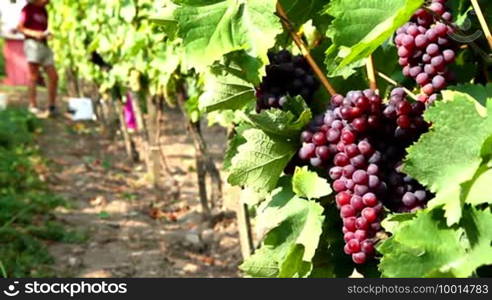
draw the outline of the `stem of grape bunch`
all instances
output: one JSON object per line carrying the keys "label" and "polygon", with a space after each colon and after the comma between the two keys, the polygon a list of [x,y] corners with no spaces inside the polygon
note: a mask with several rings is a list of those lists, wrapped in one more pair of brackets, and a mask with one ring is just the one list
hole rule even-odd
{"label": "stem of grape bunch", "polygon": [[388,76],[383,73],[379,72],[377,72],[378,76],[380,77],[389,83],[395,86],[401,87],[405,92],[408,96],[417,101],[418,101],[418,97],[413,93],[409,90],[401,85],[399,83],[392,79]]}
{"label": "stem of grape bunch", "polygon": [[367,59],[366,67],[367,71],[368,78],[370,86],[370,90],[371,89],[375,91],[378,89],[377,84],[376,77],[376,73],[375,69],[374,62],[372,55],[370,55]]}
{"label": "stem of grape bunch", "polygon": [[280,2],[277,2],[277,15],[280,19],[282,23],[287,30],[290,34],[299,49],[304,56],[326,90],[333,96],[337,94],[336,90],[334,88],[330,83],[327,77],[322,71],[314,59],[311,55],[310,52],[302,39],[296,32],[293,26],[289,20],[285,11]]}
{"label": "stem of grape bunch", "polygon": [[471,0],[471,2],[476,13],[482,29],[483,30],[488,42],[491,49],[492,49],[492,35],[485,19],[482,11],[477,1],[478,0]]}

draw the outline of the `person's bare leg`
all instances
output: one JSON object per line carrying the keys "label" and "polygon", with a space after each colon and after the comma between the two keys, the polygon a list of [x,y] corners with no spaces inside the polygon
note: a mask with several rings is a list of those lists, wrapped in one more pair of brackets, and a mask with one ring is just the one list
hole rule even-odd
{"label": "person's bare leg", "polygon": [[37,107],[37,97],[36,93],[37,83],[39,76],[39,64],[29,63],[28,65],[29,73],[29,77],[28,96],[29,102],[31,107]]}
{"label": "person's bare leg", "polygon": [[50,107],[54,107],[56,104],[57,91],[58,83],[58,75],[55,67],[53,66],[45,66],[44,68],[47,74],[48,78],[48,91],[49,103]]}

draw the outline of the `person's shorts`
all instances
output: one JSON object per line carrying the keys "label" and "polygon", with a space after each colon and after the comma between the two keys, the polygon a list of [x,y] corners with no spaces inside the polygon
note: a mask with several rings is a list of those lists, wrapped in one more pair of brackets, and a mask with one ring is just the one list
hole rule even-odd
{"label": "person's shorts", "polygon": [[44,66],[50,66],[54,65],[54,56],[52,50],[46,44],[36,40],[32,39],[26,39],[24,42],[24,51],[28,62],[31,63],[38,64]]}

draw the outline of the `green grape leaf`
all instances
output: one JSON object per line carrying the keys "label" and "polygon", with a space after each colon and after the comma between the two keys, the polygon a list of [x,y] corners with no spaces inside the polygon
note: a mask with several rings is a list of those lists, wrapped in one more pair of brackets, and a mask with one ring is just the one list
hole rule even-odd
{"label": "green grape leaf", "polygon": [[158,7],[153,15],[149,17],[150,21],[154,22],[156,24],[161,25],[163,30],[167,33],[170,38],[175,38],[177,33],[178,27],[178,23],[174,16],[175,10],[179,7],[171,2],[167,1]]}
{"label": "green grape leaf", "polygon": [[311,278],[334,278],[349,277],[353,272],[353,264],[351,256],[345,254],[343,249],[345,244],[340,229],[343,225],[340,217],[338,208],[335,205],[333,200],[329,205],[323,205],[325,208],[325,220],[323,226],[323,232],[320,238],[320,243],[313,259],[313,268],[310,275]]}
{"label": "green grape leaf", "polygon": [[282,176],[279,180],[275,189],[268,194],[265,201],[257,208],[258,215],[257,217],[256,232],[258,237],[262,238],[270,231],[281,224],[286,219],[288,215],[278,213],[280,208],[281,210],[292,198],[296,197],[292,187],[292,176]]}
{"label": "green grape leaf", "polygon": [[484,171],[479,173],[477,177],[471,184],[471,186],[467,192],[465,202],[474,205],[478,205],[484,203],[492,204],[492,198],[491,194],[492,188],[491,189],[492,179],[492,169],[484,169]]}
{"label": "green grape leaf", "polygon": [[326,12],[335,18],[326,34],[333,40],[333,44],[327,51],[327,58],[326,62],[330,76],[338,76],[342,75],[346,76],[353,73],[349,70],[360,65],[362,60],[367,57],[381,45],[400,27],[410,19],[413,14],[424,2],[424,0],[335,0],[331,1]]}
{"label": "green grape leaf", "polygon": [[222,67],[220,68],[215,68],[206,74],[204,80],[205,92],[199,97],[199,104],[200,110],[207,112],[218,110],[223,110],[232,109],[230,110],[240,109],[249,103],[253,102],[256,100],[254,87],[249,83],[231,72],[232,68]]}
{"label": "green grape leaf", "polygon": [[477,268],[483,265],[488,265],[492,264],[492,213],[488,207],[486,210],[479,210],[472,207],[464,211],[463,218],[461,224],[466,233],[467,242],[467,258],[459,265],[460,269],[460,274],[457,274],[458,277],[470,276]]}
{"label": "green grape leaf", "polygon": [[124,1],[120,1],[120,2],[122,6],[120,12],[121,17],[128,23],[129,23],[133,20],[136,15],[137,11],[137,9],[134,3],[134,1],[130,0],[122,0]]}
{"label": "green grape leaf", "polygon": [[278,179],[286,166],[297,150],[297,142],[293,142],[276,136],[271,136],[260,130],[256,129],[248,129],[243,134],[246,142],[238,147],[238,153],[232,160],[232,166],[228,180],[231,185],[247,186],[258,191],[270,191],[276,186]]}
{"label": "green grape leaf", "polygon": [[264,246],[259,249],[251,256],[246,259],[239,267],[240,270],[244,272],[248,275],[252,277],[263,278],[274,278],[278,276],[279,272],[278,260],[276,251],[272,250],[273,246],[269,247]]}
{"label": "green grape leaf", "polygon": [[395,214],[392,214],[387,216],[381,223],[382,227],[384,228],[386,232],[392,233],[396,232],[396,231],[405,221],[409,221],[415,217],[415,213],[399,213]]}
{"label": "green grape leaf", "polygon": [[245,120],[253,126],[262,130],[269,134],[291,139],[297,139],[301,131],[310,121],[312,117],[311,111],[308,109],[304,110],[297,119],[291,112],[277,109],[273,109],[271,110],[264,110],[257,114],[248,114]]}
{"label": "green grape leaf", "polygon": [[195,123],[199,121],[200,119],[200,112],[198,109],[198,98],[196,97],[190,97],[185,103],[185,110],[190,120]]}
{"label": "green grape leaf", "polygon": [[223,63],[229,68],[232,73],[250,83],[258,87],[261,81],[261,77],[264,72],[264,64],[260,59],[253,57],[249,55],[244,51],[237,51],[227,54],[224,58],[225,62]]}
{"label": "green grape leaf", "polygon": [[[391,238],[387,239],[378,246],[378,251],[383,254],[379,267],[384,277],[467,277],[473,274],[476,268],[482,265],[490,264],[492,260],[492,248],[490,244],[492,240],[492,214],[488,211],[479,211],[472,208],[468,208],[464,210],[463,225],[464,229],[459,227],[447,228],[440,210],[418,212],[416,218],[405,222],[398,229]],[[464,242],[462,236],[466,237]]]}
{"label": "green grape leaf", "polygon": [[232,160],[235,155],[237,155],[238,151],[238,147],[243,144],[247,142],[246,141],[243,136],[238,135],[234,135],[228,142],[228,147],[224,157],[223,166],[225,170],[229,170],[231,168],[232,164]]}
{"label": "green grape leaf", "polygon": [[213,4],[223,1],[221,0],[171,0],[176,4],[180,5],[197,6],[204,6]]}
{"label": "green grape leaf", "polygon": [[290,249],[290,252],[281,264],[279,269],[279,273],[278,277],[283,278],[304,278],[308,276],[311,272],[312,268],[312,263],[308,262],[303,259],[304,255],[304,246],[297,244]]}
{"label": "green grape leaf", "polygon": [[[487,161],[492,160],[492,134],[491,136],[487,138],[487,139],[483,145],[481,153],[482,158]],[[492,101],[490,101],[491,102],[492,104]],[[491,109],[490,111],[492,111]],[[490,116],[490,113],[489,114]]]}
{"label": "green grape leaf", "polygon": [[[308,201],[295,196],[290,190],[290,186],[277,188],[259,211],[259,223],[266,222],[263,227],[271,228],[266,235],[262,247],[239,267],[250,276],[261,277],[307,277],[312,269],[312,260],[318,246],[323,224],[323,207],[314,201]],[[289,180],[284,178],[284,182]]]}
{"label": "green grape leaf", "polygon": [[307,166],[302,168],[297,167],[294,174],[292,181],[293,189],[296,194],[301,197],[309,199],[317,199],[329,195],[332,191],[329,183],[324,179],[318,176],[315,172],[309,171]]}
{"label": "green grape leaf", "polygon": [[213,4],[204,6],[182,6],[176,9],[174,15],[179,25],[178,34],[183,40],[185,58],[188,63],[196,68],[208,66],[219,60],[225,54],[239,50],[245,50],[249,53],[266,61],[268,49],[274,45],[276,36],[282,31],[280,22],[274,14],[277,1],[271,0],[224,0]]}
{"label": "green grape leaf", "polygon": [[[298,96],[294,97],[287,96],[288,101],[284,104],[283,109],[283,110],[288,111],[299,117],[301,115],[306,113],[307,112],[305,111],[310,109],[306,103],[302,96]],[[302,119],[301,116],[300,119]]]}
{"label": "green grape leaf", "polygon": [[455,86],[451,86],[447,88],[447,90],[451,90],[467,94],[474,98],[475,99],[481,104],[486,107],[487,99],[492,99],[492,83],[487,84],[486,86],[477,84],[472,84],[466,83],[468,84],[460,84]]}
{"label": "green grape leaf", "polygon": [[309,20],[318,16],[322,10],[323,6],[326,6],[327,1],[321,0],[279,0],[287,15],[289,19],[295,26],[299,26],[303,24]]}
{"label": "green grape leaf", "polygon": [[485,109],[472,98],[466,94],[449,91],[443,92],[444,101],[439,102],[425,112],[425,119],[433,124],[430,131],[422,136],[419,141],[408,149],[408,154],[404,167],[405,172],[436,193],[436,197],[428,203],[430,207],[444,205],[445,214],[449,225],[456,223],[460,220],[462,208],[464,201],[460,185],[472,179],[481,163],[481,148],[485,141],[492,133],[492,118],[486,118],[482,117]]}

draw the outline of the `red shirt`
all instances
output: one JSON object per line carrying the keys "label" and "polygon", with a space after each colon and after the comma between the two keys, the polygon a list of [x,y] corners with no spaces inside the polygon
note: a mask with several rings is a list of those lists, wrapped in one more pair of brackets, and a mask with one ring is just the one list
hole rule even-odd
{"label": "red shirt", "polygon": [[29,3],[22,9],[20,22],[24,24],[24,27],[31,30],[42,31],[46,31],[48,27],[48,12],[44,6],[37,6],[33,4]]}

